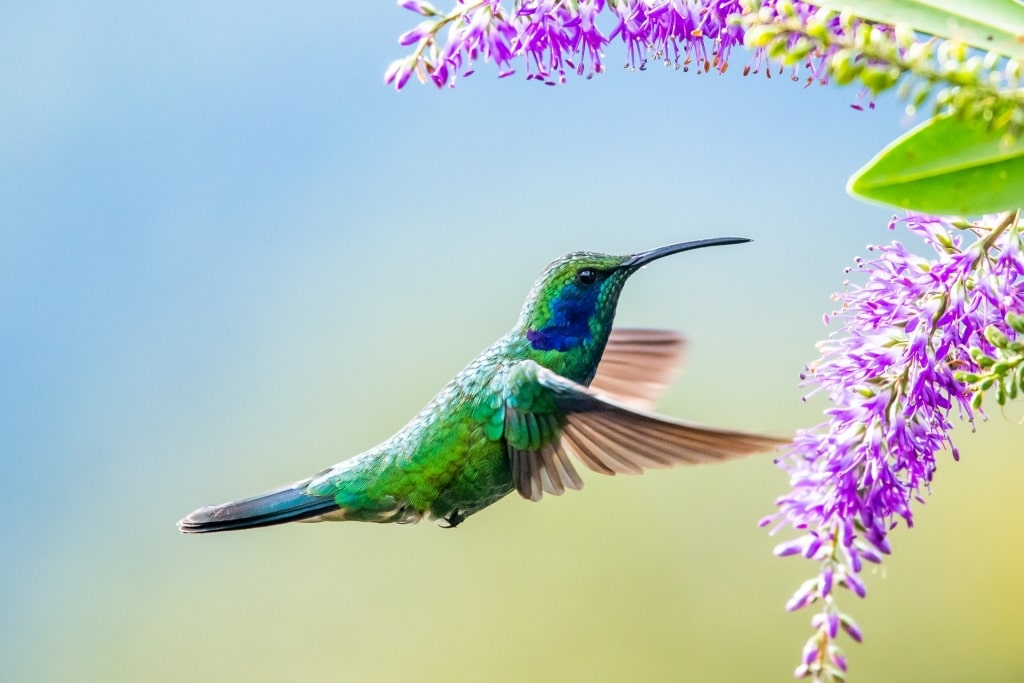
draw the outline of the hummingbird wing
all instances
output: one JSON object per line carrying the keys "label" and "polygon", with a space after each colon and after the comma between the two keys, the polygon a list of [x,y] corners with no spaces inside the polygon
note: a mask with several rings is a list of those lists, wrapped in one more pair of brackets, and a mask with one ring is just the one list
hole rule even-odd
{"label": "hummingbird wing", "polygon": [[773,437],[698,426],[629,407],[604,397],[589,388],[562,377],[532,361],[521,361],[509,369],[504,415],[504,434],[508,447],[514,485],[522,497],[539,501],[544,493],[560,495],[567,489],[580,489],[584,484],[573,467],[570,457],[602,475],[639,474],[645,470],[721,461],[760,451],[768,451],[786,441]]}
{"label": "hummingbird wing", "polygon": [[682,361],[685,341],[681,334],[667,330],[614,328],[611,332],[590,388],[595,391],[634,408],[648,410],[653,409],[655,402],[663,393]]}

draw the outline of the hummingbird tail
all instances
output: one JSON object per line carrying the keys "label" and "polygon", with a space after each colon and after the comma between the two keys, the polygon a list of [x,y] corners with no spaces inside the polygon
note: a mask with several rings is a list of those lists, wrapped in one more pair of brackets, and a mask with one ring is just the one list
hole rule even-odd
{"label": "hummingbird tail", "polygon": [[308,479],[251,498],[200,508],[177,523],[181,533],[206,533],[253,528],[309,519],[340,509],[333,498],[308,495],[305,490]]}

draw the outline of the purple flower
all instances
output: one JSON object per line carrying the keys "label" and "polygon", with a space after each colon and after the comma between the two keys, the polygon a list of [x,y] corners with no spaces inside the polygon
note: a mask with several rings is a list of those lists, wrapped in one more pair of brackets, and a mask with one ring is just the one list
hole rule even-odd
{"label": "purple flower", "polygon": [[935,472],[937,452],[946,447],[958,458],[950,433],[952,416],[973,422],[972,390],[955,373],[978,373],[977,356],[997,352],[985,330],[993,328],[1012,339],[1016,333],[1006,321],[1008,313],[1024,312],[1024,255],[1020,226],[993,218],[966,230],[939,218],[913,215],[889,225],[903,224],[935,253],[931,257],[917,256],[899,242],[868,249],[876,255],[871,260],[857,260],[856,270],[867,280],[834,297],[840,307],[831,317],[843,326],[819,346],[820,358],[807,366],[804,382],[829,398],[828,421],[797,435],[789,453],[777,462],[790,476],[791,490],[777,500],[778,512],[763,520],[761,525],[791,526],[803,535],[776,547],[779,556],[800,554],[819,563],[817,576],[803,583],[786,605],[791,611],[816,603],[821,611],[811,622],[817,633],[807,643],[798,674],[823,679],[838,677],[846,668],[846,661],[833,644],[840,628],[859,642],[861,630],[837,610],[834,586],[842,586],[862,598],[867,592],[860,575],[864,561],[878,563],[890,550],[887,534],[900,520],[913,525],[912,500],[921,502]]}
{"label": "purple flower", "polygon": [[[400,0],[399,6],[429,18],[400,37],[401,45],[416,45],[412,55],[393,64],[384,79],[402,89],[397,74],[416,71],[425,82],[428,78],[438,86],[453,86],[457,75],[470,75],[475,61],[493,62],[503,77],[513,72],[512,61],[523,61],[528,79],[550,84],[563,83],[568,72],[589,77],[604,71],[604,46],[617,39],[626,47],[625,66],[643,70],[652,59],[685,70],[726,72],[732,48],[744,45],[744,30],[738,20],[744,11],[740,0],[623,0],[613,3],[599,0],[459,0],[447,14],[420,0]],[[777,16],[810,18],[818,9],[804,2],[777,3],[769,0],[762,5],[761,12],[768,21]],[[811,79],[824,77],[824,59],[806,61],[812,70]],[[756,48],[753,71],[759,71],[766,62],[765,48]],[[447,39],[442,42],[441,33],[447,27]],[[412,64],[403,70],[394,64]],[[602,18],[608,27],[601,29]]]}
{"label": "purple flower", "polygon": [[437,10],[428,2],[421,0],[399,0],[399,6],[407,10],[412,11],[425,16],[432,16],[438,14]]}
{"label": "purple flower", "polygon": [[726,0],[718,2],[688,2],[684,0],[669,0],[665,2],[624,2],[612,9],[619,20],[609,38],[620,38],[627,47],[627,66],[644,69],[649,59],[663,60],[665,64],[688,69],[692,63],[699,72],[725,71],[731,49],[743,43],[743,32],[739,25],[729,25],[729,17],[741,14],[742,8],[738,0]]}

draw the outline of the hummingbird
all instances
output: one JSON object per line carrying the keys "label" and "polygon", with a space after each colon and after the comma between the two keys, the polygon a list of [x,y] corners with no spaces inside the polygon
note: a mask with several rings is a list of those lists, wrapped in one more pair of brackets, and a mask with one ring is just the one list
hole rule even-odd
{"label": "hummingbird", "polygon": [[355,521],[413,523],[425,517],[451,528],[515,490],[530,502],[584,487],[576,464],[605,475],[638,474],[644,470],[721,461],[773,448],[784,442],[773,437],[694,425],[651,412],[654,404],[680,359],[684,339],[674,331],[612,328],[620,292],[628,278],[647,264],[672,254],[708,247],[749,242],[746,238],[725,237],[684,242],[624,256],[590,252],[571,252],[548,265],[532,287],[513,328],[483,352],[443,388],[405,427],[377,446],[304,479],[257,496],[198,509],[177,524],[187,534],[245,529],[298,521]]}

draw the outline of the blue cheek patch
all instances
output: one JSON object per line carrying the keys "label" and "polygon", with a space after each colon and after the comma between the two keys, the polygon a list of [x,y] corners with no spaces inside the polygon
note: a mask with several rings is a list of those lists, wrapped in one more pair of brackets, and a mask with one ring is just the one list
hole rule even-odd
{"label": "blue cheek patch", "polygon": [[527,338],[534,350],[543,351],[554,350],[564,352],[577,348],[591,338],[590,319],[595,313],[600,289],[596,287],[580,290],[573,286],[565,288],[551,304],[551,317],[548,325],[538,330],[527,330]]}

